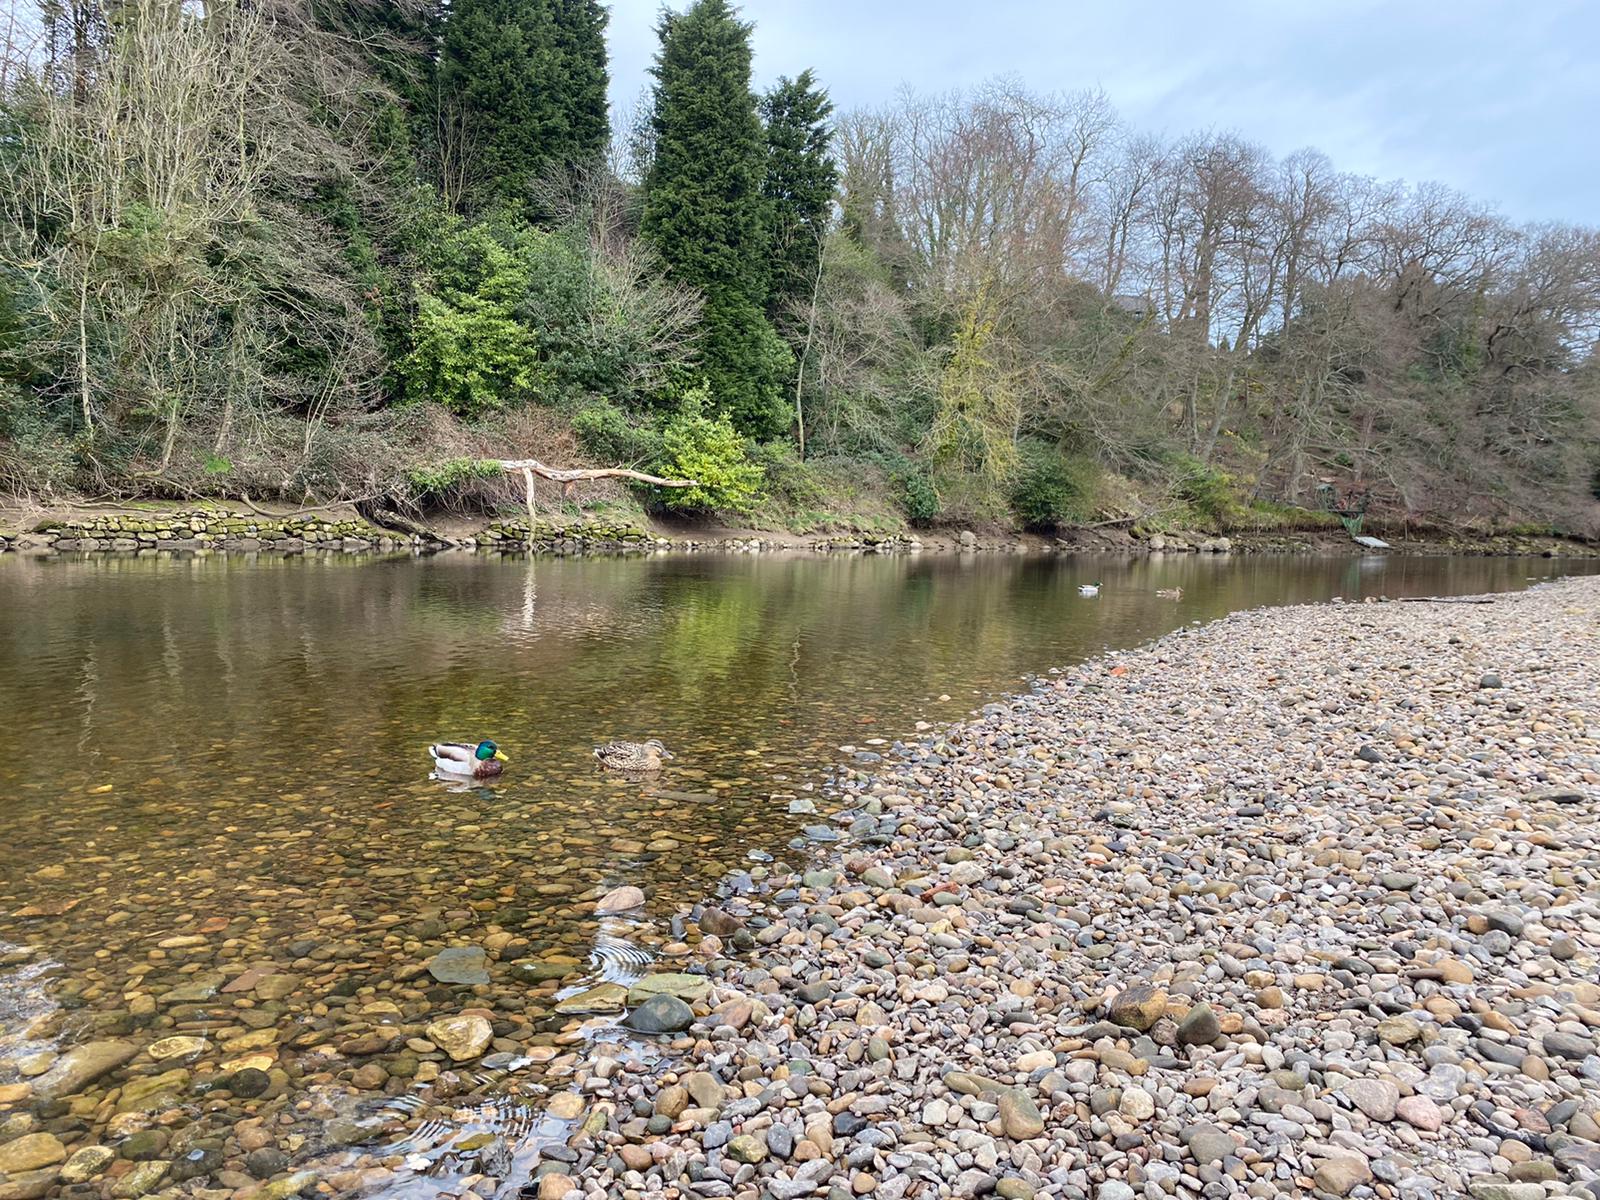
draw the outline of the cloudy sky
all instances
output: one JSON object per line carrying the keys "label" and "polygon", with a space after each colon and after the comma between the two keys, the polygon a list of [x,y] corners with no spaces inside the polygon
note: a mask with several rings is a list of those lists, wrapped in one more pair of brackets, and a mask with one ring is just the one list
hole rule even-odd
{"label": "cloudy sky", "polygon": [[[754,23],[757,85],[811,65],[842,108],[883,102],[902,85],[933,92],[1012,73],[1040,92],[1100,85],[1128,122],[1142,130],[1175,135],[1201,128],[1232,129],[1280,154],[1309,144],[1324,150],[1339,168],[1385,178],[1436,179],[1490,202],[1512,217],[1600,223],[1600,72],[1592,61],[1600,40],[1600,2],[1575,0],[1154,0],[1088,3],[1072,0],[744,0],[743,16]],[[614,103],[631,104],[648,81],[658,0],[612,0],[611,37]]]}

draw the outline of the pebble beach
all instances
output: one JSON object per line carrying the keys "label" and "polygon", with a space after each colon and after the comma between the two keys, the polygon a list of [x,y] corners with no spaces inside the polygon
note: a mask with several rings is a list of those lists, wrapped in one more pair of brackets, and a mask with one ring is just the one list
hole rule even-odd
{"label": "pebble beach", "polygon": [[601,1056],[580,1070],[581,1132],[538,1168],[539,1197],[945,1197],[1379,1196],[1532,1200],[1551,1195],[1600,1196],[1600,671],[1600,582],[1570,581],[1476,602],[1336,604],[1246,612],[1047,677],[1035,688],[912,747],[848,789],[842,849],[769,898],[695,910],[709,986],[663,1067]]}

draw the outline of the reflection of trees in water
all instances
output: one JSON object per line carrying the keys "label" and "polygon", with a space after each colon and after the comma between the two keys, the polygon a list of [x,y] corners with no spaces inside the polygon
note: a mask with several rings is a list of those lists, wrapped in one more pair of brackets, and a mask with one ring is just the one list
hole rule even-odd
{"label": "reflection of trees in water", "polygon": [[[91,956],[195,910],[251,913],[252,939],[268,947],[306,934],[322,912],[351,912],[360,919],[324,935],[369,947],[389,929],[366,918],[398,914],[406,928],[437,912],[470,908],[472,930],[499,923],[545,950],[556,944],[583,955],[600,935],[593,890],[627,880],[652,896],[651,937],[674,902],[699,898],[754,845],[780,853],[805,819],[788,817],[777,776],[827,764],[831,745],[856,738],[864,718],[892,737],[921,715],[926,695],[1010,686],[1018,675],[1245,606],[1342,594],[1481,590],[1515,584],[1543,566],[1525,561],[1298,559],[1173,555],[1128,560],[720,557],[590,561],[476,559],[464,556],[380,564],[347,559],[0,563],[0,673],[12,702],[0,732],[0,795],[7,796],[13,851],[0,869],[8,893],[85,898],[48,927]],[[427,740],[485,734],[501,739],[514,759],[502,782],[453,792],[428,779]],[[626,781],[597,771],[588,750],[608,734],[660,735],[681,755],[658,780]],[[29,772],[53,737],[71,749],[47,774]],[[102,919],[132,896],[139,913],[111,930]],[[1096,601],[1077,597],[1076,583],[1102,576],[1107,588]],[[40,865],[73,862],[57,882],[34,878]],[[656,852],[640,847],[662,833],[678,844]],[[1182,586],[1181,603],[1155,597],[1155,589]]]}
{"label": "reflection of trees in water", "polygon": [[[1171,554],[1133,559],[684,557],[614,560],[487,559],[461,555],[373,562],[350,558],[13,561],[0,568],[0,668],[14,703],[0,738],[0,770],[15,772],[38,760],[38,747],[67,734],[70,750],[50,777],[20,788],[21,799],[46,815],[52,802],[113,781],[122,811],[147,802],[222,814],[234,798],[336,789],[372,805],[402,798],[428,773],[422,744],[437,737],[497,736],[513,755],[510,785],[542,788],[557,806],[578,795],[615,798],[615,782],[594,778],[587,752],[602,737],[656,735],[689,748],[668,778],[757,777],[768,754],[814,756],[816,746],[852,736],[859,718],[914,718],[926,694],[1010,684],[1018,675],[1241,607],[1324,596],[1482,590],[1515,584],[1544,566],[1524,560],[1322,559]],[[1075,583],[1103,575],[1107,591],[1093,602],[1075,596]],[[1155,597],[1157,587],[1183,587],[1181,603]]]}

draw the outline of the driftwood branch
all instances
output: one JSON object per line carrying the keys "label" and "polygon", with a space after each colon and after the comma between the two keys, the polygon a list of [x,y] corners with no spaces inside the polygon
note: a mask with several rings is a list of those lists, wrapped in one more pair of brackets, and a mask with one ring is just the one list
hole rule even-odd
{"label": "driftwood branch", "polygon": [[698,486],[698,480],[668,479],[622,467],[569,469],[555,468],[534,459],[513,459],[509,460],[496,460],[501,468],[508,472],[522,472],[565,484],[604,478],[619,477],[663,487],[680,488]]}
{"label": "driftwood branch", "polygon": [[535,476],[563,484],[563,493],[570,495],[574,485],[580,482],[604,478],[624,478],[661,487],[682,488],[698,486],[698,481],[694,480],[664,478],[627,468],[554,468],[535,459],[494,460],[506,473],[521,473],[524,479],[526,504],[528,508],[530,535],[535,521]]}

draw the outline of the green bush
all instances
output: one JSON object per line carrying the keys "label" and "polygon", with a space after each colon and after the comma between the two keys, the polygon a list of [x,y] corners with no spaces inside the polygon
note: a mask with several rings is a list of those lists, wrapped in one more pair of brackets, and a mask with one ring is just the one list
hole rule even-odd
{"label": "green bush", "polygon": [[827,497],[823,487],[815,474],[805,461],[800,458],[794,446],[787,442],[770,442],[754,448],[750,457],[763,471],[769,492],[790,507],[803,508],[825,504]]}
{"label": "green bush", "polygon": [[535,395],[542,377],[534,334],[515,314],[515,306],[529,284],[529,268],[523,244],[526,232],[489,223],[456,227],[445,232],[432,259],[429,282],[418,290],[412,349],[400,366],[409,399],[433,401],[470,420],[492,410],[524,403]]}
{"label": "green bush", "polygon": [[685,510],[724,510],[746,514],[760,501],[763,470],[749,459],[744,442],[727,414],[707,415],[709,391],[701,387],[688,393],[661,432],[661,451],[656,472],[666,477],[697,480],[697,486],[680,489],[661,489],[661,501],[666,507]]}
{"label": "green bush", "polygon": [[590,456],[607,464],[632,464],[649,462],[659,457],[661,446],[660,430],[648,422],[641,422],[618,406],[603,398],[594,397],[572,416],[573,429],[581,447]]}
{"label": "green bush", "polygon": [[414,500],[432,503],[442,503],[457,499],[462,488],[476,481],[501,477],[503,473],[499,463],[492,460],[478,460],[467,458],[456,458],[425,467],[414,468],[407,472],[407,481]]}
{"label": "green bush", "polygon": [[74,441],[66,424],[55,420],[45,411],[32,391],[8,380],[0,379],[0,493],[23,494],[73,489],[79,464]]}
{"label": "green bush", "polygon": [[1054,445],[1030,439],[1019,447],[1018,465],[1012,480],[1009,499],[1013,510],[1028,529],[1050,529],[1083,516],[1087,509],[1088,489],[1082,471],[1066,459]]}
{"label": "green bush", "polygon": [[1226,523],[1236,516],[1240,508],[1235,479],[1227,473],[1191,458],[1186,458],[1179,461],[1175,490],[1178,497],[1198,516],[1216,523]]}
{"label": "green bush", "polygon": [[912,525],[927,525],[937,519],[943,510],[942,500],[932,478],[922,466],[904,461],[891,470],[890,481],[894,489],[896,501]]}

